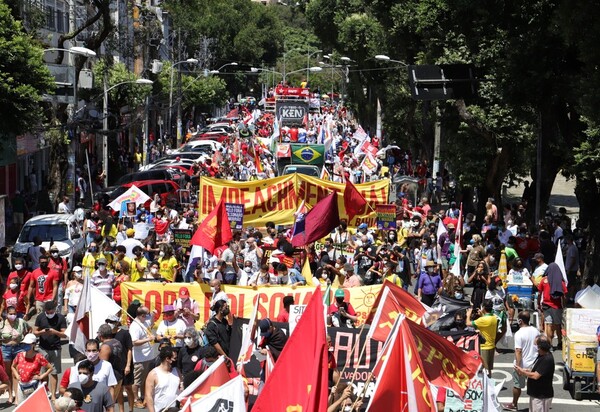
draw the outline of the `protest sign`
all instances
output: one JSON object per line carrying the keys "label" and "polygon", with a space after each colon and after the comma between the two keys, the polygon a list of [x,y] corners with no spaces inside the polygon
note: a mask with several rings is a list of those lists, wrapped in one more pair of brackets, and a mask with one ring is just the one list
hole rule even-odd
{"label": "protest sign", "polygon": [[190,245],[190,241],[193,235],[193,234],[192,230],[186,229],[172,229],[173,239],[174,243],[182,247],[189,247]]}
{"label": "protest sign", "polygon": [[377,228],[381,230],[388,230],[396,228],[396,206],[393,204],[376,204],[377,222]]}
{"label": "protest sign", "polygon": [[292,334],[307,305],[291,305],[289,311],[289,325],[290,335]]}
{"label": "protest sign", "polygon": [[225,205],[231,229],[240,230],[243,228],[244,210],[244,205],[235,203],[225,203]]}

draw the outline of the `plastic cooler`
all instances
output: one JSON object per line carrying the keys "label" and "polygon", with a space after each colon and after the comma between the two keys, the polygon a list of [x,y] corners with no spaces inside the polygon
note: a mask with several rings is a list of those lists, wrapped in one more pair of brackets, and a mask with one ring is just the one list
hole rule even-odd
{"label": "plastic cooler", "polygon": [[532,300],[533,291],[533,285],[519,284],[513,284],[509,283],[507,287],[507,294],[510,299],[513,295],[517,295],[521,299],[527,299]]}

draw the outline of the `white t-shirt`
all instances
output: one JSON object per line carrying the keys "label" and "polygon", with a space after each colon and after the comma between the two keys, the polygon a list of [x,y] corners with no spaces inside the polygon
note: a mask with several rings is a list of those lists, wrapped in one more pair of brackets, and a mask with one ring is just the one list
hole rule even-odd
{"label": "white t-shirt", "polygon": [[505,309],[504,303],[504,299],[506,295],[504,289],[497,289],[491,290],[487,289],[485,296],[485,300],[491,300],[493,304],[493,310],[499,312]]}
{"label": "white t-shirt", "polygon": [[531,326],[520,328],[514,335],[515,349],[522,349],[522,368],[530,368],[535,361],[538,355],[538,350],[537,345],[534,344],[536,338],[539,334],[538,328]]}
{"label": "white t-shirt", "polygon": [[[101,382],[105,384],[110,387],[116,385],[117,381],[112,366],[108,361],[101,360],[94,366],[94,373],[92,379],[97,382]],[[71,367],[71,371],[69,379],[69,387],[72,384],[79,385],[78,374],[78,366],[80,362],[79,362],[75,364],[75,366]]]}
{"label": "white t-shirt", "polygon": [[[132,351],[133,362],[136,363],[152,360],[156,357],[155,345],[149,342],[148,342],[138,346],[134,345]],[[150,321],[143,322],[143,328],[139,320],[135,318],[131,323],[129,330],[131,336],[132,342],[148,338],[147,331],[150,326]]]}
{"label": "white t-shirt", "polygon": [[170,338],[171,342],[173,346],[181,348],[184,344],[183,339],[175,339],[174,336],[179,335],[183,335],[185,330],[187,327],[186,323],[182,319],[178,318],[173,321],[169,321],[163,320],[159,325],[155,334]]}
{"label": "white t-shirt", "polygon": [[135,246],[139,246],[143,249],[145,249],[145,247],[143,243],[139,240],[134,238],[127,238],[120,244],[126,248],[126,254],[125,252],[126,257],[130,258],[134,258],[136,257],[134,253],[133,254],[133,249]]}

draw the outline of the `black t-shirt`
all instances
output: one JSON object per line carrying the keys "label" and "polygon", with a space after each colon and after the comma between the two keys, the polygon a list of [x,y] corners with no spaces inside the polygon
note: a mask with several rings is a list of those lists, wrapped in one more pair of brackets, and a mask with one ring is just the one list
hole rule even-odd
{"label": "black t-shirt", "polygon": [[553,398],[554,394],[552,383],[555,369],[555,362],[552,353],[546,353],[548,354],[538,356],[531,370],[534,372],[538,372],[541,376],[539,380],[527,379],[527,394],[531,397],[541,399]]}
{"label": "black t-shirt", "polygon": [[214,345],[218,343],[227,356],[229,356],[229,343],[231,335],[231,327],[225,318],[221,322],[217,317],[212,317],[209,321],[206,327],[205,334],[208,340],[210,345]]}
{"label": "black t-shirt", "polygon": [[[47,329],[53,329],[59,331],[66,329],[67,325],[65,317],[62,314],[56,313],[52,319],[48,319],[44,311],[38,315],[35,322],[35,326],[42,330]],[[49,335],[43,334],[39,336],[39,347],[46,350],[56,350],[61,348],[61,338],[55,335]]]}
{"label": "black t-shirt", "polygon": [[178,351],[177,368],[182,372],[183,376],[193,371],[196,365],[205,355],[207,348],[199,346],[192,348],[185,346]]}

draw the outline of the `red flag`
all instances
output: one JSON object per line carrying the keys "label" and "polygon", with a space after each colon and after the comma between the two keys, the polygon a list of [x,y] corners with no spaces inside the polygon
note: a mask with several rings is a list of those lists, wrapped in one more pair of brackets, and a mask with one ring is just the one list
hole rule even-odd
{"label": "red flag", "polygon": [[53,412],[53,409],[47,394],[45,385],[41,383],[35,391],[15,408],[14,411],[17,412],[21,411],[26,412],[34,411],[39,412]]}
{"label": "red flag", "polygon": [[[221,356],[179,395],[177,398],[182,403],[189,398],[192,403],[207,394],[211,392],[225,383],[229,382],[232,378],[230,371],[225,362],[225,358]],[[196,367],[199,367],[203,362],[198,362]]]}
{"label": "red flag", "polygon": [[437,409],[432,396],[428,381],[424,373],[424,366],[418,354],[418,350],[407,326],[411,322],[401,317],[394,325],[393,332],[388,343],[388,349],[385,356],[380,357],[376,367],[379,372],[375,388],[368,406],[367,411],[380,411],[389,410],[394,411],[398,410],[412,412],[435,412]]}
{"label": "red flag", "polygon": [[433,332],[418,324],[408,321],[407,326],[409,327],[416,345],[419,349],[420,356],[425,367],[425,373],[430,382],[434,385],[450,389],[457,393],[460,397],[463,397],[468,387],[468,383],[476,374],[481,365],[481,360],[453,345],[449,345],[447,340],[443,337]]}
{"label": "red flag", "polygon": [[224,201],[222,198],[216,207],[201,223],[190,241],[191,245],[196,245],[204,247],[209,252],[213,254],[215,249],[229,242],[233,237]]}
{"label": "red flag", "polygon": [[[425,307],[412,295],[402,288],[387,280],[384,283],[380,293],[377,297],[372,310],[365,323],[372,325],[371,330],[384,330],[385,334],[378,337],[374,335],[370,338],[380,341],[385,341],[391,330],[391,328],[399,314],[406,316],[409,320],[420,323],[422,318],[426,313]],[[376,333],[370,331],[371,334]]]}
{"label": "red flag", "polygon": [[344,205],[346,212],[348,216],[348,220],[352,220],[361,210],[363,208],[367,205],[367,201],[364,197],[356,188],[350,181],[347,181],[345,186],[343,198],[344,198]]}
{"label": "red flag", "polygon": [[333,229],[339,225],[339,215],[337,201],[337,193],[335,191],[321,200],[307,213],[304,219],[304,236],[295,236],[292,240],[292,246],[297,247],[306,245],[322,238],[329,234]]}
{"label": "red flag", "polygon": [[327,411],[328,383],[328,359],[326,333],[324,318],[324,307],[320,288],[316,288],[308,304],[293,333],[289,338],[272,371],[253,407],[253,412],[308,411]]}

